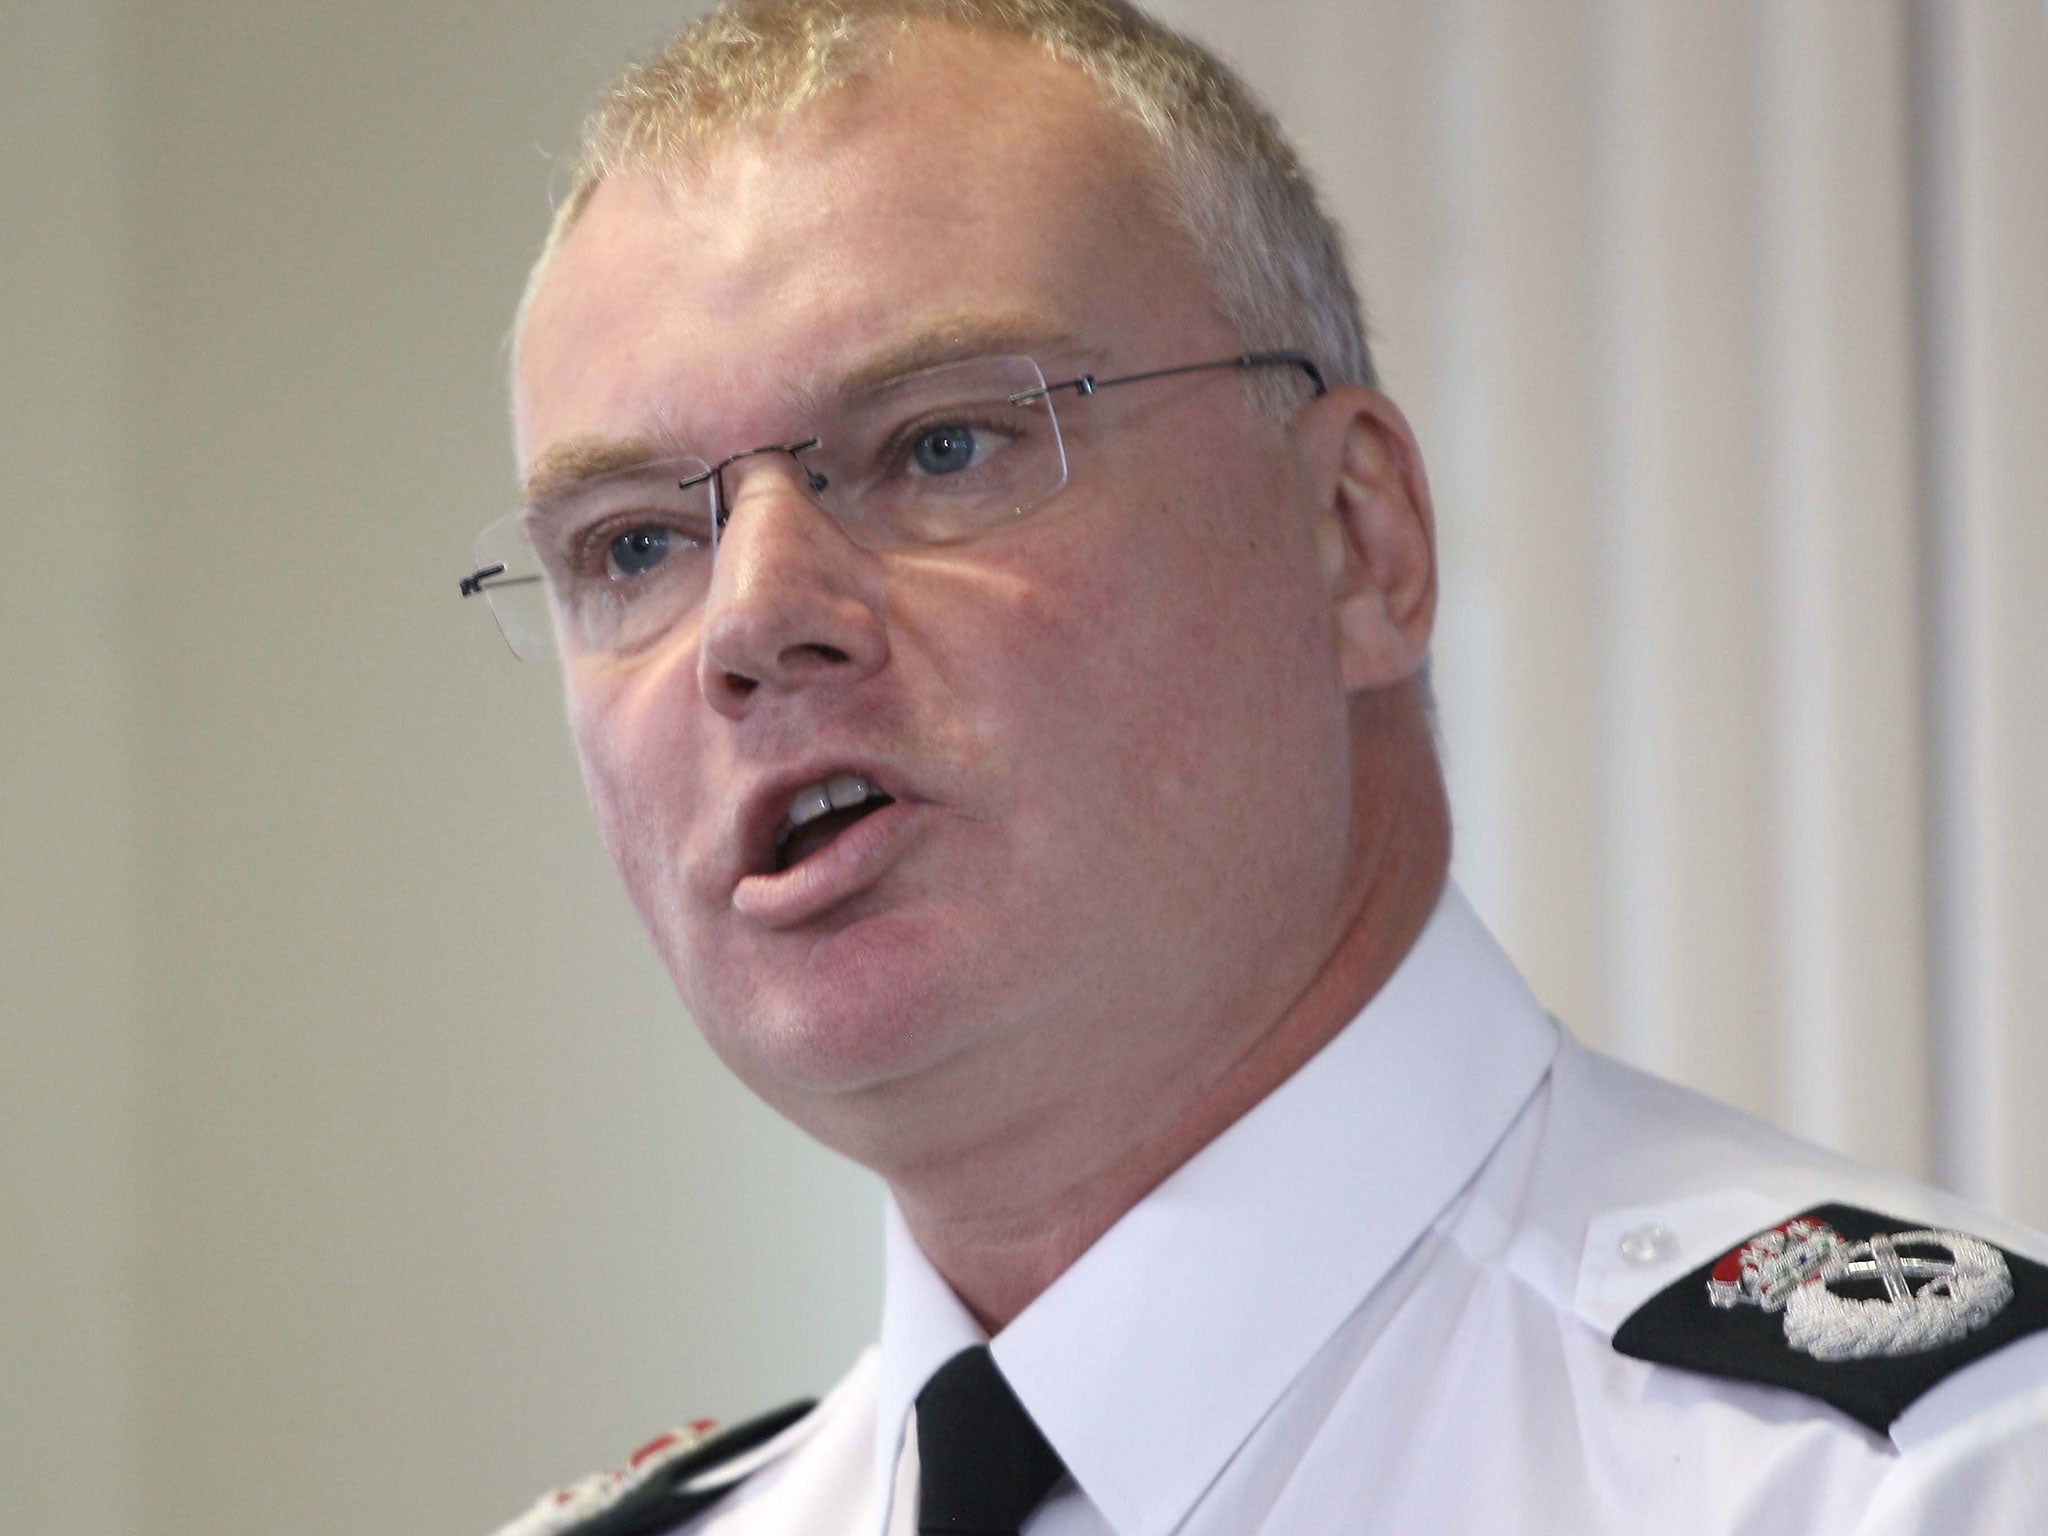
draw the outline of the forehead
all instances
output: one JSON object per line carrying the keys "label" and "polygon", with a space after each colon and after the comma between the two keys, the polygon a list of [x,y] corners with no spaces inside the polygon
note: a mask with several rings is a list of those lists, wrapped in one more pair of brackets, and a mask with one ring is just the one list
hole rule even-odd
{"label": "forehead", "polygon": [[1024,350],[1112,355],[1175,356],[1213,316],[1206,282],[1161,212],[1151,148],[1082,75],[1018,44],[945,32],[910,39],[889,65],[774,127],[735,132],[686,169],[619,174],[600,186],[539,287],[520,346],[517,407],[524,460],[565,435],[630,432],[694,447],[799,425],[782,419],[842,374],[986,335]]}

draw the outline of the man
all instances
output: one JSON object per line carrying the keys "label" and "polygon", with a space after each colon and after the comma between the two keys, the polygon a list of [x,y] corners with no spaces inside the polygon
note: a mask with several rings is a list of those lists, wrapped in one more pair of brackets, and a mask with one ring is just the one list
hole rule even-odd
{"label": "man", "polygon": [[[546,1498],[508,1533],[1030,1531],[1035,1536],[1418,1531],[2048,1530],[2048,1278],[2035,1240],[1598,1059],[1557,1032],[1446,880],[1450,833],[1425,680],[1437,584],[1430,499],[1413,435],[1374,381],[1338,243],[1278,130],[1213,59],[1113,0],[769,0],[716,12],[608,96],[523,307],[514,407],[530,510],[464,589],[488,591],[516,645],[560,648],[574,733],[602,834],[684,1000],[725,1063],[792,1122],[883,1175],[891,1191],[884,1337],[826,1399],[709,1443],[665,1436],[627,1469]],[[546,591],[537,629],[513,605]]]}

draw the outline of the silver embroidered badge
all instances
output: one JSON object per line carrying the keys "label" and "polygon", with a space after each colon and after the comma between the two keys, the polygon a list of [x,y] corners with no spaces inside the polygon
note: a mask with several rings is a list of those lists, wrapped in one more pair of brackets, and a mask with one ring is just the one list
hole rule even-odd
{"label": "silver embroidered badge", "polygon": [[630,1493],[705,1442],[716,1424],[705,1418],[657,1437],[636,1450],[624,1468],[593,1474],[542,1497],[521,1516],[500,1528],[494,1536],[558,1536],[618,1505]]}
{"label": "silver embroidered badge", "polygon": [[[1708,1281],[1709,1301],[1724,1309],[1749,1304],[1783,1315],[1787,1343],[1821,1361],[1841,1362],[1918,1354],[1958,1341],[1990,1321],[2013,1299],[2013,1284],[2003,1254],[1989,1244],[1960,1232],[1924,1228],[1847,1241],[1824,1223],[1801,1218],[1762,1234],[1723,1258]],[[1844,1296],[1835,1286],[1874,1281],[1883,1288],[1882,1297]]]}

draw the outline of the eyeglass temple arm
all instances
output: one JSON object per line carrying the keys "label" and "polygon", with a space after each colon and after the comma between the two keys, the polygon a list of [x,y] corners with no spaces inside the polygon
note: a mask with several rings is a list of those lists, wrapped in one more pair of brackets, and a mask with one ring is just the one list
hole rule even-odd
{"label": "eyeglass temple arm", "polygon": [[1318,364],[1306,354],[1292,350],[1251,352],[1227,359],[1169,367],[1103,379],[1087,374],[1013,397],[1017,403],[1062,389],[1072,389],[1083,398],[1110,387],[1223,368],[1245,369],[1274,366],[1294,367],[1301,370],[1311,383],[1314,395],[1320,397],[1327,393],[1328,387]]}
{"label": "eyeglass temple arm", "polygon": [[1243,368],[1270,366],[1286,366],[1299,368],[1311,383],[1313,395],[1318,398],[1328,393],[1328,386],[1319,365],[1307,354],[1290,350],[1246,353],[1235,360],[1236,366]]}
{"label": "eyeglass temple arm", "polygon": [[494,564],[477,570],[460,579],[460,595],[465,598],[482,594],[493,588],[539,582],[542,578],[538,576],[505,576],[506,567],[502,564]]}

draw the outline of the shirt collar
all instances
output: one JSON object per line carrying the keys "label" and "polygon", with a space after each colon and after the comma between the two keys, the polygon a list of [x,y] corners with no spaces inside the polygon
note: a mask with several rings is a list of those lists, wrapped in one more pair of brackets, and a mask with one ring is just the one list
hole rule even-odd
{"label": "shirt collar", "polygon": [[[1176,1526],[1313,1355],[1478,1171],[1550,1065],[1558,1034],[1460,893],[1450,885],[1421,935],[1379,993],[1324,1049],[1133,1208],[999,1335],[992,1349],[1006,1377],[1079,1484],[1119,1536],[1162,1536]],[[949,1356],[986,1335],[922,1254],[891,1200],[886,1219],[886,1275],[875,1485],[886,1507],[906,1418],[918,1389]]]}
{"label": "shirt collar", "polygon": [[918,1246],[892,1195],[885,1203],[884,1266],[885,1274],[880,1373],[878,1381],[874,1475],[870,1486],[876,1491],[870,1529],[883,1531],[893,1499],[900,1447],[914,1398],[937,1369],[962,1349],[987,1341],[986,1333]]}

